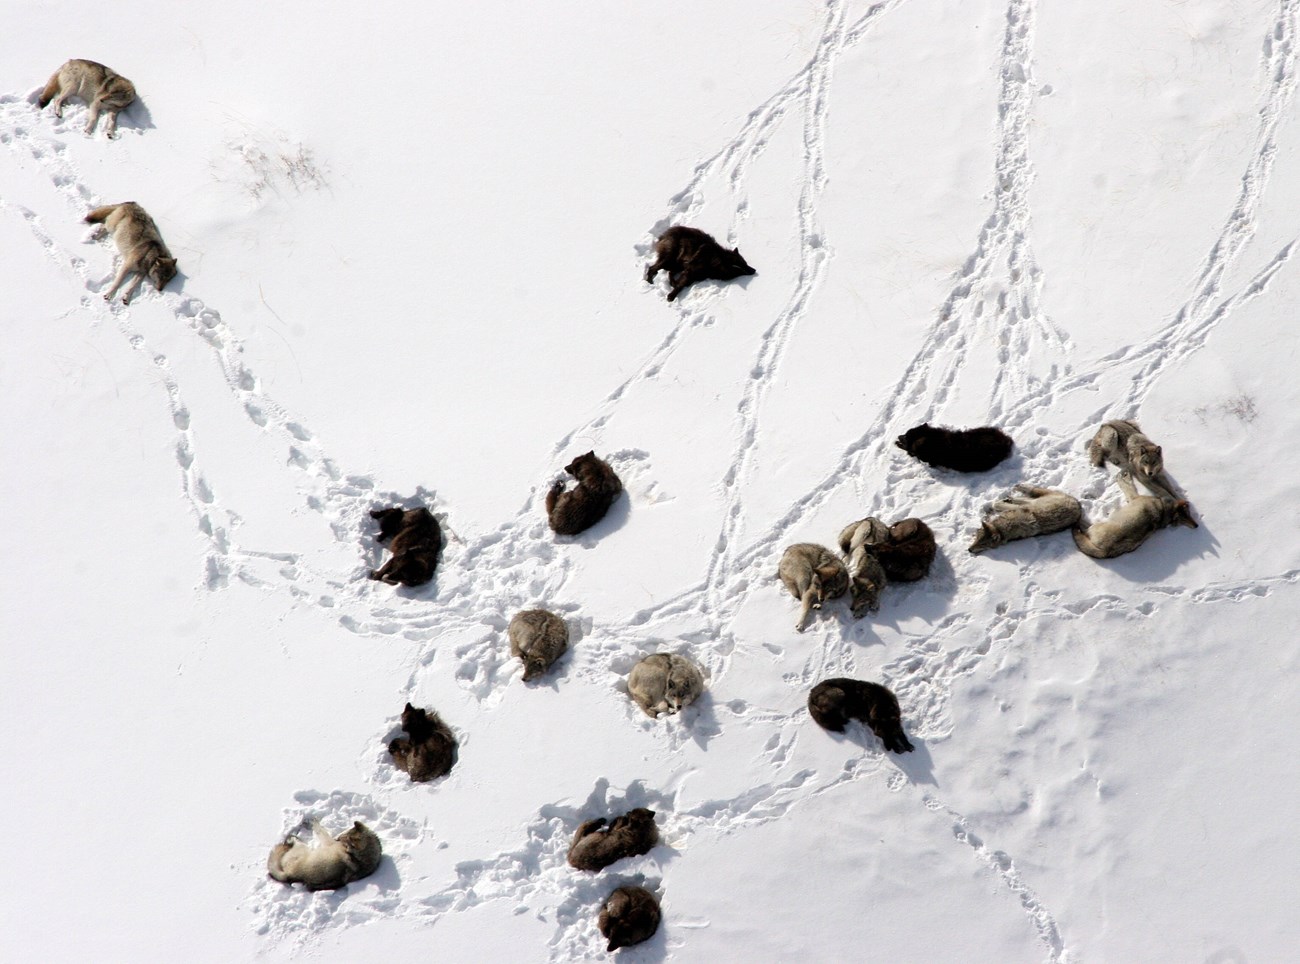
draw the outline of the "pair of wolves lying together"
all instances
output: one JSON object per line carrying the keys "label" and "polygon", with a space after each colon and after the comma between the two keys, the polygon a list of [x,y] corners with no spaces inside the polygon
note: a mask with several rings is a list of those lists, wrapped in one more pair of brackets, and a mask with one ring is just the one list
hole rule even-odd
{"label": "pair of wolves lying together", "polygon": [[[96,236],[106,229],[114,241],[124,262],[104,298],[111,301],[128,275],[136,277],[121,299],[126,305],[145,277],[151,280],[160,292],[177,273],[177,262],[165,245],[155,222],[141,206],[133,201],[97,207],[86,215],[85,222],[100,225]],[[88,117],[85,134],[92,134],[101,115],[106,117],[104,128],[108,138],[116,138],[117,114],[136,100],[136,90],[129,80],[99,62],[81,59],[72,59],[63,64],[50,78],[41,92],[38,103],[42,109],[52,105],[56,117],[62,117],[65,101],[70,97],[78,97],[87,103]]]}
{"label": "pair of wolves lying together", "polygon": [[[567,858],[570,865],[579,870],[596,872],[622,859],[647,853],[659,842],[654,810],[637,808],[615,818],[611,825],[604,817],[583,822],[575,834]],[[638,944],[652,936],[659,926],[661,915],[658,899],[643,887],[626,886],[615,889],[603,905],[598,918],[598,928],[608,941],[607,950],[612,952],[621,947]]]}
{"label": "pair of wolves lying together", "polygon": [[[1080,503],[1065,492],[1027,485],[1017,485],[1017,492],[986,507],[980,529],[968,551],[978,553],[1011,541],[1073,528],[1073,538],[1080,551],[1095,558],[1112,558],[1135,550],[1157,530],[1173,525],[1197,527],[1186,500],[1178,498],[1164,470],[1161,448],[1149,439],[1134,421],[1118,420],[1105,423],[1087,445],[1088,458],[1096,467],[1112,463],[1120,468],[1116,481],[1128,501],[1108,519],[1089,525],[1083,520]],[[1134,483],[1135,479],[1154,494],[1140,495]]]}
{"label": "pair of wolves lying together", "polygon": [[837,598],[852,589],[852,612],[856,618],[878,609],[880,594],[888,581],[905,582],[920,580],[928,573],[936,553],[936,543],[932,530],[920,518],[905,519],[888,526],[875,517],[867,517],[845,527],[840,533],[839,544],[848,562],[848,566],[828,549],[816,544],[802,543],[789,546],[783,554],[777,574],[787,589],[803,605],[795,629],[803,632],[812,609],[820,609],[825,600]]}

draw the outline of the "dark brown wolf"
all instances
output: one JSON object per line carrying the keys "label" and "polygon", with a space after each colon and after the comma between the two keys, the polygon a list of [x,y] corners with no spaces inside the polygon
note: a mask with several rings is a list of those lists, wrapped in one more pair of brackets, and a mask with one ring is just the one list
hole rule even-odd
{"label": "dark brown wolf", "polygon": [[659,837],[654,819],[655,812],[645,808],[637,808],[617,817],[606,830],[606,817],[586,821],[578,828],[568,853],[568,863],[575,868],[587,871],[598,871],[621,859],[646,853],[657,844]]}
{"label": "dark brown wolf", "polygon": [[414,707],[408,701],[402,713],[401,725],[408,737],[391,740],[388,749],[396,767],[408,773],[414,782],[425,782],[442,776],[449,772],[456,760],[458,744],[450,729],[435,712]]}
{"label": "dark brown wolf", "polygon": [[984,427],[958,430],[931,426],[927,423],[909,430],[898,438],[895,444],[912,456],[930,465],[948,468],[963,472],[980,472],[990,470],[1009,456],[1014,446],[1012,439],[996,427]]}
{"label": "dark brown wolf", "polygon": [[658,928],[661,917],[659,902],[652,893],[642,887],[626,886],[615,889],[607,899],[599,914],[598,925],[600,931],[608,940],[607,951],[612,952],[622,947],[638,944],[650,938]]}
{"label": "dark brown wolf", "polygon": [[409,510],[396,507],[370,511],[370,516],[380,522],[380,531],[375,540],[381,543],[392,537],[390,548],[392,556],[381,568],[370,573],[369,578],[394,585],[419,586],[427,583],[433,578],[442,541],[441,529],[437,519],[425,507]]}
{"label": "dark brown wolf", "polygon": [[674,226],[667,229],[658,239],[655,245],[656,260],[646,268],[645,280],[651,284],[659,270],[667,270],[671,287],[666,300],[673,301],[684,288],[696,282],[708,279],[727,280],[755,274],[755,269],[748,265],[737,249],[725,249],[710,235],[697,229],[683,226]]}
{"label": "dark brown wolf", "polygon": [[601,520],[622,491],[622,484],[610,465],[590,452],[575,458],[564,470],[578,481],[573,489],[565,491],[565,480],[557,480],[548,493],[545,502],[549,525],[559,535],[574,535],[586,530]]}
{"label": "dark brown wolf", "polygon": [[809,711],[815,721],[823,728],[842,733],[850,719],[858,719],[869,727],[882,741],[886,749],[895,753],[911,752],[914,748],[905,735],[901,725],[901,711],[897,700],[892,692],[880,684],[846,678],[834,678],[818,683],[811,691],[808,701]]}
{"label": "dark brown wolf", "polygon": [[918,518],[908,518],[895,523],[889,527],[888,541],[871,546],[871,550],[879,560],[890,581],[907,582],[919,580],[928,574],[937,552],[935,537],[929,526]]}

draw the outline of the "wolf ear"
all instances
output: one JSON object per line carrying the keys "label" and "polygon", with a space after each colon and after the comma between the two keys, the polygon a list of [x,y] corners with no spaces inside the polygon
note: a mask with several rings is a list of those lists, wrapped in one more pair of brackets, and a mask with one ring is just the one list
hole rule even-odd
{"label": "wolf ear", "polygon": [[403,713],[410,712],[415,712],[415,708],[410,702],[406,702]]}

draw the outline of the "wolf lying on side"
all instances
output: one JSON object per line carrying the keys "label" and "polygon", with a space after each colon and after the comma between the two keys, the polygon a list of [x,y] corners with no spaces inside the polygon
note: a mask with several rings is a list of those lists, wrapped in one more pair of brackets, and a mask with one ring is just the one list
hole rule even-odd
{"label": "wolf lying on side", "polygon": [[1196,521],[1191,517],[1187,501],[1158,496],[1140,496],[1128,473],[1121,472],[1116,480],[1129,501],[1106,520],[1084,527],[1081,523],[1072,534],[1079,550],[1094,558],[1111,558],[1136,550],[1155,531],[1175,524],[1198,529]]}
{"label": "wolf lying on side", "polygon": [[784,552],[780,561],[777,575],[790,593],[802,603],[800,615],[795,627],[800,633],[805,629],[811,610],[820,609],[824,601],[842,596],[849,589],[849,575],[841,561],[823,546],[807,543],[790,545]]}
{"label": "wolf lying on side", "polygon": [[511,654],[521,660],[524,665],[523,681],[528,681],[544,674],[549,668],[568,648],[568,629],[564,621],[557,615],[541,608],[518,612],[511,620],[507,628]]}
{"label": "wolf lying on side", "polygon": [[268,873],[274,879],[285,884],[302,883],[310,890],[338,889],[353,881],[364,878],[375,872],[382,855],[380,839],[360,821],[334,839],[325,829],[317,818],[313,818],[311,823],[318,846],[312,848],[294,835],[275,846],[268,857]]}
{"label": "wolf lying on side", "polygon": [[914,748],[907,738],[901,726],[901,712],[897,699],[889,689],[877,683],[846,678],[835,678],[819,682],[810,692],[808,705],[811,716],[824,729],[842,733],[850,719],[858,719],[869,727],[882,741],[886,749],[895,753],[911,752]]}
{"label": "wolf lying on side", "polygon": [[658,843],[659,835],[654,819],[655,812],[646,808],[637,808],[617,817],[606,830],[606,817],[584,822],[578,829],[568,852],[568,863],[576,869],[588,871],[598,871],[621,859],[646,853]]}
{"label": "wolf lying on side", "polygon": [[123,304],[129,303],[129,299],[147,275],[160,292],[177,273],[177,262],[165,245],[154,221],[140,205],[133,201],[93,208],[84,218],[85,223],[102,225],[94,231],[97,238],[105,229],[112,237],[123,258],[121,267],[104,299],[110,302],[129,274],[134,273],[135,278],[122,297]]}
{"label": "wolf lying on side", "polygon": [[638,944],[650,938],[658,928],[661,917],[659,902],[651,892],[639,886],[624,886],[613,891],[607,899],[598,916],[598,926],[601,933],[608,940],[607,951],[612,952],[622,947]]}
{"label": "wolf lying on side", "polygon": [[72,59],[63,64],[50,78],[40,95],[39,106],[43,109],[53,102],[55,116],[61,118],[64,102],[70,96],[78,96],[88,104],[89,113],[85,134],[92,134],[101,111],[106,114],[105,131],[109,138],[116,138],[117,113],[129,107],[136,97],[136,90],[131,82],[104,65],[90,60]]}
{"label": "wolf lying on side", "polygon": [[591,451],[576,458],[565,468],[565,472],[577,479],[577,486],[565,492],[565,480],[557,480],[548,493],[545,502],[549,525],[556,534],[575,535],[593,526],[603,518],[622,491],[622,484],[610,465]]}
{"label": "wolf lying on side", "polygon": [[996,427],[982,427],[967,429],[952,429],[932,426],[927,423],[910,429],[896,439],[895,445],[917,459],[933,466],[950,468],[962,472],[981,472],[991,469],[1008,457],[1014,446],[1012,439]]}
{"label": "wolf lying on side", "polygon": [[865,613],[878,611],[880,595],[887,583],[887,574],[875,551],[877,547],[889,542],[889,528],[876,518],[869,517],[852,523],[841,531],[838,541],[841,550],[847,558],[847,566],[850,580],[851,610],[855,618],[861,618]]}
{"label": "wolf lying on side", "polygon": [[1015,487],[1016,491],[1004,499],[986,506],[980,530],[969,548],[969,553],[976,554],[1011,541],[1057,532],[1077,525],[1081,517],[1081,508],[1078,500],[1061,491],[1022,484]]}
{"label": "wolf lying on side", "polygon": [[1121,472],[1129,474],[1155,494],[1177,502],[1179,497],[1164,471],[1162,449],[1143,433],[1135,421],[1114,419],[1103,424],[1086,446],[1088,457],[1094,466],[1103,467],[1108,462],[1117,466]]}
{"label": "wolf lying on side", "polygon": [[666,299],[673,302],[683,289],[696,282],[709,279],[726,280],[756,274],[755,269],[748,265],[737,249],[725,249],[712,236],[698,229],[682,226],[674,226],[667,229],[658,239],[655,245],[656,260],[647,267],[645,277],[646,283],[652,283],[659,270],[667,270],[671,287]]}
{"label": "wolf lying on side", "polygon": [[657,653],[645,657],[634,666],[629,674],[627,686],[632,699],[653,719],[662,714],[676,713],[699,697],[704,687],[703,675],[697,666],[687,657],[671,653]]}
{"label": "wolf lying on side", "polygon": [[371,517],[380,522],[380,531],[375,540],[381,543],[391,537],[391,558],[378,570],[370,572],[369,579],[383,581],[391,585],[420,586],[432,581],[442,543],[441,528],[436,518],[424,507],[408,510],[396,507],[370,511]]}
{"label": "wolf lying on side", "polygon": [[394,764],[398,769],[407,772],[413,782],[426,782],[442,776],[449,772],[456,760],[458,743],[453,733],[436,712],[415,707],[407,702],[401,717],[401,727],[407,734],[407,738],[396,738],[390,742],[388,748]]}

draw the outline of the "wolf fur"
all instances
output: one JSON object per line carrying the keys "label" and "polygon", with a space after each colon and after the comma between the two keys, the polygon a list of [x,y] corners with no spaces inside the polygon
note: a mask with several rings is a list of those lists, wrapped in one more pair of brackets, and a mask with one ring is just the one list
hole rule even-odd
{"label": "wolf fur", "polygon": [[657,240],[655,246],[656,260],[647,267],[645,277],[646,283],[653,283],[656,275],[661,270],[667,271],[670,283],[667,301],[673,301],[683,289],[696,282],[708,279],[727,280],[755,274],[755,269],[748,265],[737,249],[725,249],[712,236],[698,229],[682,226],[674,226],[667,229]]}
{"label": "wolf fur", "polygon": [[390,551],[392,556],[379,570],[369,572],[369,578],[393,585],[418,586],[428,583],[434,576],[442,543],[441,528],[435,516],[425,507],[408,510],[396,506],[372,511],[369,515],[380,523],[380,531],[376,538],[381,544],[391,537]]}
{"label": "wolf fur", "polygon": [[805,629],[811,610],[820,609],[824,601],[842,596],[849,589],[849,575],[841,561],[823,546],[807,543],[799,543],[787,547],[780,561],[777,575],[790,593],[802,603],[795,629],[800,632]]}
{"label": "wolf fur", "polygon": [[528,681],[544,674],[549,668],[568,648],[568,627],[558,615],[542,609],[532,609],[519,612],[511,620],[507,629],[511,654],[521,660],[524,666],[523,681]]}
{"label": "wolf fur", "polygon": [[629,674],[627,686],[632,699],[652,718],[657,718],[661,713],[674,714],[699,697],[704,687],[703,675],[698,667],[687,657],[671,653],[657,653],[645,657],[634,666]]}
{"label": "wolf fur", "polygon": [[553,531],[562,535],[575,535],[593,526],[603,518],[622,491],[622,484],[610,465],[591,451],[574,459],[563,471],[577,479],[577,486],[565,492],[565,480],[557,480],[548,493],[545,503],[549,524]]}
{"label": "wolf fur", "polygon": [[1021,484],[1008,497],[985,506],[980,530],[969,548],[969,553],[976,554],[1011,541],[1057,532],[1077,525],[1081,517],[1081,508],[1077,499],[1061,491]]}
{"label": "wolf fur", "polygon": [[621,859],[646,853],[658,843],[659,838],[654,811],[644,808],[637,808],[615,818],[608,828],[606,817],[586,821],[578,828],[568,853],[568,864],[579,870],[598,871]]}
{"label": "wolf fur", "polygon": [[878,546],[889,541],[889,528],[872,516],[845,526],[838,539],[841,550],[847,558],[847,567],[850,580],[851,610],[856,618],[860,618],[868,612],[878,612],[880,595],[887,583],[887,574],[875,551]]}
{"label": "wolf fur", "polygon": [[811,716],[824,729],[842,733],[850,719],[858,719],[869,727],[882,741],[886,749],[895,753],[911,752],[914,748],[904,733],[901,724],[901,711],[896,697],[889,689],[877,683],[846,678],[835,678],[819,682],[810,692],[808,705]]}
{"label": "wolf fur", "polygon": [[909,430],[897,438],[896,445],[912,456],[932,466],[949,468],[963,472],[982,472],[993,468],[1011,454],[1014,444],[1011,438],[995,427],[983,427],[968,429],[952,429],[932,426],[927,423]]}
{"label": "wolf fur", "polygon": [[937,552],[937,546],[933,532],[927,524],[918,518],[907,518],[889,526],[889,539],[871,546],[871,551],[879,560],[889,580],[893,582],[906,582],[917,581],[928,574]]}
{"label": "wolf fur", "polygon": [[1159,529],[1176,524],[1196,529],[1198,525],[1192,517],[1186,500],[1175,500],[1165,497],[1139,495],[1129,475],[1122,471],[1116,480],[1129,501],[1106,520],[1086,526],[1081,521],[1072,534],[1079,550],[1094,558],[1113,558],[1137,549],[1152,534]]}
{"label": "wolf fur", "polygon": [[379,838],[361,822],[354,822],[352,827],[335,838],[325,830],[318,819],[313,818],[311,822],[317,846],[311,847],[293,835],[273,848],[268,858],[268,873],[273,879],[286,884],[303,883],[308,890],[337,889],[374,873],[383,854]]}
{"label": "wolf fur", "polygon": [[638,886],[624,886],[612,891],[598,915],[598,928],[607,941],[607,951],[612,952],[622,947],[638,944],[650,938],[657,931],[661,918],[660,903],[650,891]]}
{"label": "wolf fur", "polygon": [[116,137],[117,113],[129,107],[136,97],[136,90],[131,82],[104,65],[90,60],[72,59],[63,64],[50,78],[40,95],[39,106],[43,109],[53,103],[55,116],[61,118],[65,100],[71,96],[80,97],[87,105],[89,110],[85,133],[93,134],[100,113],[106,114],[105,133],[110,138]]}
{"label": "wolf fur", "polygon": [[458,743],[453,733],[436,712],[415,707],[407,702],[401,717],[401,725],[408,737],[391,740],[388,748],[394,764],[399,769],[408,773],[413,782],[426,782],[445,775],[456,763]]}
{"label": "wolf fur", "polygon": [[134,202],[123,202],[95,208],[85,216],[84,223],[103,225],[94,232],[97,237],[105,230],[111,235],[123,259],[121,267],[104,299],[110,302],[129,274],[134,273],[136,278],[123,294],[122,301],[126,305],[146,275],[160,292],[177,274],[177,262],[164,243],[155,222],[141,206]]}
{"label": "wolf fur", "polygon": [[1113,420],[1103,424],[1086,446],[1088,457],[1094,466],[1103,467],[1108,462],[1119,467],[1120,471],[1129,474],[1155,494],[1177,502],[1179,497],[1164,471],[1162,449],[1143,433],[1136,422],[1127,420]]}

